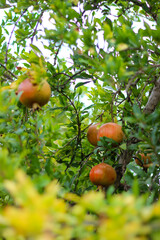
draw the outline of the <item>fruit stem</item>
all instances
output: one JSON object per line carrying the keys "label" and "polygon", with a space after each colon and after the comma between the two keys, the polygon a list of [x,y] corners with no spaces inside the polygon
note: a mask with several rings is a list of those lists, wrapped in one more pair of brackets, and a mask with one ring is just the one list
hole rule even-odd
{"label": "fruit stem", "polygon": [[32,106],[32,110],[35,111],[41,109],[40,105],[37,103],[33,103]]}
{"label": "fruit stem", "polygon": [[143,171],[147,173],[148,168],[146,166],[145,168],[143,164]]}
{"label": "fruit stem", "polygon": [[99,191],[103,193],[104,195],[105,198],[106,196],[106,189],[108,188],[101,186],[103,185],[98,185],[97,187],[97,191]]}

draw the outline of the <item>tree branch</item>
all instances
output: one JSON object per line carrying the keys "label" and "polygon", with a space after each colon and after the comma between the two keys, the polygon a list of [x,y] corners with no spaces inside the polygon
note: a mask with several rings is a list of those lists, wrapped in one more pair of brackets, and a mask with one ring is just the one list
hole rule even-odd
{"label": "tree branch", "polygon": [[[85,68],[76,73],[71,76],[68,75],[69,79],[64,82],[63,84],[57,86],[59,87],[63,87],[71,80],[84,71],[88,70],[86,69],[88,68]],[[65,75],[67,74],[61,73]]]}
{"label": "tree branch", "polygon": [[[17,76],[9,70],[0,62],[0,65],[10,74],[15,78],[17,78]],[[8,76],[6,76],[10,78],[9,79],[13,81],[13,79],[12,79]]]}
{"label": "tree branch", "polygon": [[138,6],[139,6],[147,13],[152,16],[155,21],[157,21],[157,15],[152,12],[152,7],[148,7],[147,4],[138,0],[128,0],[128,1],[133,3],[137,5]]}
{"label": "tree branch", "polygon": [[56,63],[58,55],[63,43],[63,42],[62,40],[55,55],[54,61],[54,65],[56,65]]}
{"label": "tree branch", "polygon": [[44,11],[42,11],[37,22],[31,39],[31,44],[32,44],[37,31],[38,26],[40,22],[43,15]]}
{"label": "tree branch", "polygon": [[[126,168],[126,167],[130,161],[132,157],[134,151],[127,149],[122,152],[119,159],[119,165],[118,165],[116,170],[117,174],[117,178],[115,184],[115,190],[117,190],[119,188],[120,184],[120,182],[125,172]],[[147,103],[143,111],[145,114],[149,114],[153,112],[160,101],[160,76],[159,79],[155,82],[155,86],[154,86],[152,91],[150,95]],[[134,138],[132,139],[131,139],[127,142],[127,146],[129,146],[132,144],[139,142],[140,140]]]}
{"label": "tree branch", "polygon": [[[83,156],[85,157],[81,160],[80,167],[77,173],[73,179],[71,185],[72,188],[74,181],[75,183],[76,178],[80,176],[81,172],[81,171],[84,166],[88,161],[89,157],[95,152],[93,151],[91,152],[86,156]],[[75,187],[74,191],[76,191],[77,186],[78,182],[78,180],[75,185]]]}
{"label": "tree branch", "polygon": [[67,170],[74,160],[75,159],[78,147],[79,144],[81,151],[81,158],[83,158],[82,145],[81,141],[82,139],[81,133],[82,135],[81,128],[81,120],[80,122],[79,112],[76,107],[74,103],[64,92],[58,90],[58,89],[56,90],[69,100],[70,103],[73,107],[76,115],[77,121],[77,129],[78,127],[77,134],[77,142],[74,154],[73,155],[70,162],[67,166],[65,170],[66,172]]}
{"label": "tree branch", "polygon": [[7,42],[7,46],[5,58],[5,64],[7,64],[7,59],[8,51],[11,39],[14,32],[15,28],[23,15],[24,15],[27,10],[26,8],[21,14],[17,21],[16,21],[14,26],[11,32],[8,43]]}
{"label": "tree branch", "polygon": [[129,164],[132,158],[132,156],[134,152],[134,150],[129,150],[129,146],[132,144],[136,144],[136,143],[140,142],[140,140],[136,138],[133,137],[127,141],[126,146],[127,144],[127,149],[121,152],[119,160],[115,170],[116,170],[117,176],[117,177],[116,181],[114,185],[115,187],[115,192],[118,189],[121,184],[121,180],[126,170],[127,165]]}
{"label": "tree branch", "polygon": [[150,95],[147,103],[143,111],[145,114],[149,114],[153,112],[160,101],[160,76],[159,78],[156,82]]}

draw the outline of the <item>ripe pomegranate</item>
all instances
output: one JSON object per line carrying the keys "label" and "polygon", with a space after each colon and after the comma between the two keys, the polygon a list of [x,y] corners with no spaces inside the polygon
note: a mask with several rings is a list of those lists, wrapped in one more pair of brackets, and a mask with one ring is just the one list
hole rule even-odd
{"label": "ripe pomegranate", "polygon": [[116,172],[113,167],[105,163],[101,163],[97,165],[92,168],[90,172],[89,177],[92,183],[98,186],[100,186],[107,187],[115,182],[117,176]]}
{"label": "ripe pomegranate", "polygon": [[142,161],[140,161],[137,159],[135,159],[135,161],[137,164],[138,165],[142,167],[148,168],[148,167],[152,165],[151,157],[151,153],[150,155],[149,153],[145,155],[146,154],[141,153],[137,154],[140,156],[136,156]]}
{"label": "ripe pomegranate", "polygon": [[123,130],[122,132],[122,127],[119,125],[115,123],[110,122],[105,124],[104,124],[99,128],[97,136],[98,141],[100,141],[100,137],[104,137],[104,136],[108,138],[112,139],[118,143],[121,143],[123,141],[124,135]]}
{"label": "ripe pomegranate", "polygon": [[87,138],[90,143],[94,146],[97,146],[97,141],[98,143],[97,136],[98,131],[97,126],[100,124],[98,123],[91,125],[88,129],[87,134]]}
{"label": "ripe pomegranate", "polygon": [[19,100],[20,100],[21,103],[27,107],[31,108],[35,105],[40,106],[40,107],[44,105],[49,101],[51,94],[51,90],[50,86],[47,81],[45,81],[40,84],[34,84],[30,78],[28,78],[21,82],[18,88],[17,94],[18,93],[22,92],[22,93]]}

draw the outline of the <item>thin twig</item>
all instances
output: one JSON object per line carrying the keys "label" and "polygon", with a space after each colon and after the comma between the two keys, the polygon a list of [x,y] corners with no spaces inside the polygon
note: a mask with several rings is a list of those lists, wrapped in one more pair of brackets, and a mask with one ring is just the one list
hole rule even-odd
{"label": "thin twig", "polygon": [[[69,100],[70,103],[73,107],[76,115],[77,121],[78,130],[77,137],[77,143],[76,150],[78,149],[78,145],[79,145],[81,146],[81,150],[82,150],[82,149],[81,140],[81,124],[79,116],[79,113],[77,109],[74,104],[74,102],[63,92],[58,90],[56,90]],[[71,160],[66,169],[67,170],[72,163],[75,157],[75,153],[72,158],[71,159]],[[83,151],[81,151],[81,156],[82,154],[83,156],[82,152]]]}
{"label": "thin twig", "polygon": [[144,70],[140,70],[136,72],[129,80],[125,90],[126,90],[127,94],[130,87],[133,83],[133,81],[139,74],[144,73]]}
{"label": "thin twig", "polygon": [[[64,145],[63,147],[64,148],[69,145],[71,145],[69,144],[77,138],[77,135],[75,136]],[[94,124],[94,122],[91,123],[86,127],[82,130],[81,129],[81,133],[84,133],[90,126]],[[102,116],[105,112],[104,110],[103,113],[100,114],[95,120],[96,120],[102,117]],[[60,149],[57,149],[57,150],[53,152],[56,153],[62,149],[63,148]]]}
{"label": "thin twig", "polygon": [[31,45],[33,43],[34,37],[36,34],[38,26],[43,15],[44,11],[42,11],[39,17],[34,30],[31,40]]}
{"label": "thin twig", "polygon": [[21,14],[17,21],[15,23],[10,35],[9,40],[7,44],[7,47],[5,57],[5,64],[7,64],[7,57],[10,43],[12,36],[14,32],[15,28],[23,15],[24,15],[27,10],[26,8]]}
{"label": "thin twig", "polygon": [[53,77],[55,77],[59,75],[64,75],[70,78],[70,75],[66,73],[62,72],[60,72],[53,75]]}
{"label": "thin twig", "polygon": [[160,65],[160,64],[154,64],[152,65],[148,65],[151,67],[158,67],[159,69]]}
{"label": "thin twig", "polygon": [[[81,163],[82,161],[82,163],[80,167],[80,168],[75,176],[72,181],[71,186],[71,188],[73,184],[77,177],[79,177],[82,169],[86,163],[87,163],[89,158],[94,152],[93,150],[91,153],[90,153],[82,159]],[[86,161],[83,160],[87,159],[86,160]],[[76,189],[76,186],[75,187]]]}
{"label": "thin twig", "polygon": [[62,40],[55,55],[54,61],[54,65],[56,65],[57,57],[61,48],[61,47],[63,43],[63,42]]}
{"label": "thin twig", "polygon": [[157,15],[152,12],[152,7],[151,6],[147,7],[149,6],[144,2],[142,2],[138,0],[128,0],[126,1],[131,2],[140,7],[147,13],[151,16],[152,16],[152,17],[156,22],[157,20]]}
{"label": "thin twig", "polygon": [[114,102],[117,94],[121,92],[121,85],[118,90],[114,93],[114,95],[112,99],[111,106],[111,114],[112,122],[114,122],[113,109]]}
{"label": "thin twig", "polygon": [[[83,69],[71,76],[70,76],[68,80],[65,80],[67,81],[57,87],[64,87],[68,82],[81,73],[86,70],[88,69],[85,68]],[[66,75],[66,74],[65,73],[65,75]]]}
{"label": "thin twig", "polygon": [[4,66],[0,61],[0,65],[9,73],[15,78],[17,78],[17,76],[9,70],[5,67],[7,66]]}

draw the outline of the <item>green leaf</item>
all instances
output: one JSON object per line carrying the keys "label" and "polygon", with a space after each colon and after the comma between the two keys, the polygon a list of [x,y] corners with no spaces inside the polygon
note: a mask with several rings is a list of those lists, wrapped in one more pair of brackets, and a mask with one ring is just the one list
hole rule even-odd
{"label": "green leaf", "polygon": [[61,107],[53,107],[55,108],[50,108],[51,111],[59,110],[63,110],[65,108]]}
{"label": "green leaf", "polygon": [[90,81],[85,81],[87,82],[81,82],[77,84],[76,84],[75,88],[77,88],[84,85],[88,83],[90,83]]}
{"label": "green leaf", "polygon": [[133,112],[137,119],[138,117],[139,119],[143,116],[141,111],[138,105],[134,104],[133,108]]}
{"label": "green leaf", "polygon": [[138,196],[139,194],[139,184],[137,179],[136,179],[133,181],[132,190],[135,196]]}
{"label": "green leaf", "polygon": [[160,25],[160,12],[157,16],[157,27],[159,27]]}
{"label": "green leaf", "polygon": [[107,17],[106,16],[105,21],[110,27],[112,31],[113,29],[112,21]]}
{"label": "green leaf", "polygon": [[79,13],[73,9],[69,9],[69,17],[68,18],[70,19],[79,18]]}
{"label": "green leaf", "polygon": [[1,9],[12,7],[8,4],[6,4],[6,0],[1,0],[0,5],[0,9]]}
{"label": "green leaf", "polygon": [[96,105],[94,104],[92,104],[87,107],[82,110],[84,111],[90,109],[94,106]]}
{"label": "green leaf", "polygon": [[30,44],[30,47],[38,53],[42,54],[41,50],[36,46],[32,44]]}
{"label": "green leaf", "polygon": [[126,143],[124,143],[119,146],[119,147],[124,150],[128,149],[127,148]]}
{"label": "green leaf", "polygon": [[11,6],[8,4],[4,4],[3,6],[0,2],[0,9],[10,8]]}

